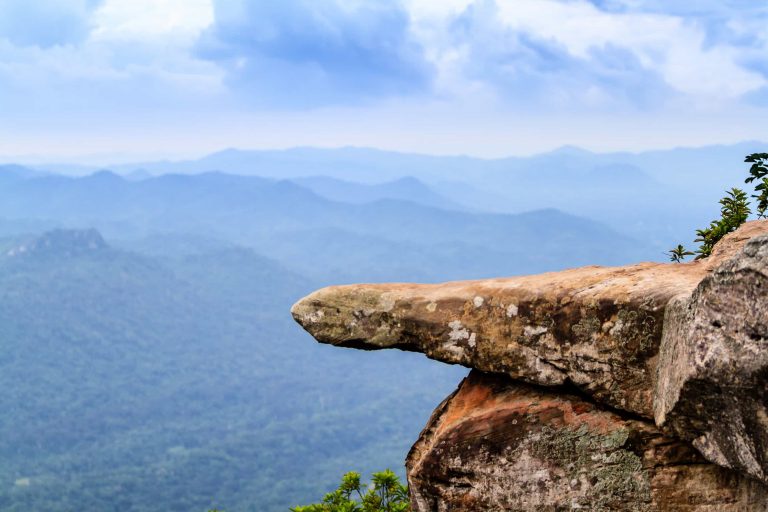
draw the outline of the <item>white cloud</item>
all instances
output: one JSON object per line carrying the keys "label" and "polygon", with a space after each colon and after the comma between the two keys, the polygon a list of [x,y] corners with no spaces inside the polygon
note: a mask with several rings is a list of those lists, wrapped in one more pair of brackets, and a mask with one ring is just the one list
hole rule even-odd
{"label": "white cloud", "polygon": [[302,110],[330,105],[343,105],[378,102],[384,98],[426,94],[431,92],[432,67],[424,58],[422,48],[411,39],[409,15],[398,1],[386,0],[292,0],[288,2],[266,2],[262,0],[215,0],[216,21],[204,34],[197,45],[197,55],[220,66],[226,73],[227,83],[242,100],[253,108],[266,109]]}
{"label": "white cloud", "polygon": [[[584,0],[401,0],[407,9],[402,31],[405,39],[416,39],[429,65],[415,98],[393,87],[391,96],[353,103],[354,92],[371,90],[370,83],[348,79],[367,66],[380,74],[383,67],[371,58],[346,59],[353,48],[336,27],[322,25],[333,45],[318,49],[309,36],[302,5],[314,5],[312,0],[250,0],[264,9],[294,6],[296,17],[278,19],[286,28],[285,46],[269,48],[280,55],[323,51],[330,71],[346,65],[337,104],[321,109],[269,110],[271,93],[295,84],[290,94],[307,95],[313,85],[266,58],[257,79],[235,91],[221,66],[198,58],[199,38],[215,19],[211,0],[15,0],[16,6],[60,5],[26,27],[29,16],[14,19],[9,8],[0,11],[0,16],[0,78],[0,151],[34,151],[58,147],[63,151],[131,151],[139,147],[162,153],[212,150],[222,146],[364,145],[424,151],[500,154],[538,150],[569,143],[603,149],[725,142],[764,137],[765,108],[753,101],[761,89],[768,98],[768,11],[746,11],[725,0],[692,3],[628,0],[593,0],[598,5],[612,4],[603,10]],[[388,42],[371,28],[382,20],[373,16],[356,37],[361,52]],[[337,0],[350,13],[370,0]],[[247,48],[231,62],[239,70],[253,53]],[[60,34],[47,29],[71,18],[70,31]],[[462,16],[469,6],[486,8],[476,16]],[[221,0],[229,9],[245,3]],[[250,42],[253,31],[242,31],[242,39]],[[349,25],[358,26],[360,20],[350,14]],[[394,51],[392,66],[402,60]]]}
{"label": "white cloud", "polygon": [[738,63],[739,49],[724,45],[705,47],[706,32],[702,26],[688,22],[682,17],[659,14],[627,13],[607,13],[584,1],[564,3],[552,0],[522,0],[508,1],[500,0],[498,4],[505,24],[514,29],[527,31],[538,36],[561,43],[575,56],[587,59],[592,49],[611,44],[628,49],[634,53],[647,68],[658,71],[669,85],[681,92],[699,97],[736,97],[766,85],[766,80],[758,74],[744,69]]}
{"label": "white cloud", "polygon": [[93,34],[96,39],[128,39],[133,38],[167,36],[171,34],[182,34],[195,36],[213,22],[213,7],[212,0],[107,0],[104,4],[94,15],[95,30]]}
{"label": "white cloud", "polygon": [[[584,66],[589,66],[596,52],[608,47],[619,48],[629,51],[649,73],[656,73],[672,88],[698,104],[735,98],[764,87],[768,82],[764,76],[741,65],[748,50],[725,41],[708,41],[707,27],[703,21],[678,15],[630,11],[620,12],[607,12],[584,0],[569,1],[545,0],[408,0],[408,5],[414,21],[414,28],[429,56],[441,72],[443,90],[458,90],[465,88],[474,93],[481,85],[461,77],[461,68],[470,64],[461,60],[473,57],[467,50],[476,40],[460,42],[445,36],[451,22],[466,8],[473,6],[477,9],[493,10],[498,22],[512,34],[520,34],[563,47],[572,57],[583,60]],[[744,20],[735,19],[729,23],[731,30],[742,37],[752,35],[759,43],[763,52],[767,51],[765,35],[752,24],[746,25]],[[494,41],[487,37],[481,44],[493,45]],[[497,39],[494,43],[501,49],[505,40]],[[469,33],[474,38],[482,38],[482,33]],[[717,9],[717,17],[723,17],[722,9]],[[488,66],[499,65],[489,61]]]}
{"label": "white cloud", "polygon": [[[106,0],[84,20],[90,30],[75,44],[59,44],[48,47],[15,45],[0,38],[0,107],[7,119],[42,120],[46,123],[74,122],[98,117],[102,123],[119,123],[128,113],[161,109],[170,114],[204,103],[214,104],[223,95],[222,73],[215,66],[192,57],[190,50],[200,32],[209,24],[212,17],[210,0]],[[97,4],[92,0],[77,0],[82,3]]]}
{"label": "white cloud", "polygon": [[406,0],[404,3],[416,21],[423,21],[427,19],[444,18],[456,15],[472,4],[474,0]]}

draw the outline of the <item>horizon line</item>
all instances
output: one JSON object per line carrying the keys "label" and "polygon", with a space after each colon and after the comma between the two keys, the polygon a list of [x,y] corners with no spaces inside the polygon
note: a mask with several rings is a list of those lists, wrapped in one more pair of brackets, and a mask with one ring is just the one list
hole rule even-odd
{"label": "horizon line", "polygon": [[86,154],[77,156],[7,155],[0,155],[0,165],[42,166],[61,167],[79,167],[85,170],[107,170],[111,167],[139,166],[149,164],[176,164],[194,162],[229,152],[250,153],[285,153],[301,151],[337,152],[346,151],[368,151],[396,155],[431,158],[467,159],[491,162],[513,159],[524,159],[571,151],[598,156],[619,155],[630,155],[635,156],[648,153],[682,150],[699,150],[708,148],[729,147],[750,144],[759,144],[768,146],[768,142],[754,139],[727,143],[692,145],[678,145],[639,150],[632,149],[604,151],[595,150],[572,144],[558,145],[549,150],[523,154],[510,154],[503,156],[491,157],[466,153],[435,153],[390,149],[383,147],[348,145],[333,146],[311,145],[300,145],[268,148],[226,147],[193,156],[140,157],[138,152],[132,158],[125,154],[124,158],[117,157],[123,152]]}

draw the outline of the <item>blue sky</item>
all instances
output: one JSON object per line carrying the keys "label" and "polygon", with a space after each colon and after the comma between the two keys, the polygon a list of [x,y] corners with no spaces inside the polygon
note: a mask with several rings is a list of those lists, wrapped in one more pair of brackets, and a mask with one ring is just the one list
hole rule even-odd
{"label": "blue sky", "polygon": [[118,160],[194,156],[226,147],[277,148],[305,145],[332,147],[354,145],[430,153],[492,156],[535,153],[570,143],[598,151],[644,149],[766,139],[768,105],[768,4],[752,0],[713,1],[607,0],[178,0],[0,0],[0,155],[3,159]]}

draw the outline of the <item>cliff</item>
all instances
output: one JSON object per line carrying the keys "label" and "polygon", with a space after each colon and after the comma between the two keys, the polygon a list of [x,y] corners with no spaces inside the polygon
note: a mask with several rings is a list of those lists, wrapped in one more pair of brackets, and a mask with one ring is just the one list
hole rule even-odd
{"label": "cliff", "polygon": [[469,377],[438,407],[408,457],[407,468],[414,510],[556,510],[576,508],[587,510],[768,510],[768,413],[765,400],[768,369],[768,220],[749,222],[720,242],[710,258],[685,264],[644,263],[616,268],[588,267],[540,275],[433,285],[395,284],[330,287],[311,294],[293,306],[293,317],[320,342],[369,350],[391,348],[422,352],[433,359],[474,368]]}

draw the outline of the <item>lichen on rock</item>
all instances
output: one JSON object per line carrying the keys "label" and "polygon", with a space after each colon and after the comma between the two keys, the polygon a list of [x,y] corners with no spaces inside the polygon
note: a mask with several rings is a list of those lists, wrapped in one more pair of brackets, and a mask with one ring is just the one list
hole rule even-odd
{"label": "lichen on rock", "polygon": [[768,484],[768,236],[760,236],[748,242],[744,249],[705,278],[691,296],[680,296],[668,307],[654,400],[656,420],[659,425],[692,442],[710,460],[726,467],[738,469]]}
{"label": "lichen on rock", "polygon": [[414,512],[449,511],[496,511],[513,510],[522,512],[567,510],[614,511],[677,511],[716,510],[720,512],[765,510],[768,497],[765,487],[733,472],[706,463],[687,443],[664,436],[649,422],[625,417],[597,406],[564,390],[548,390],[514,382],[507,377],[474,371],[436,411],[408,456],[407,467]]}

